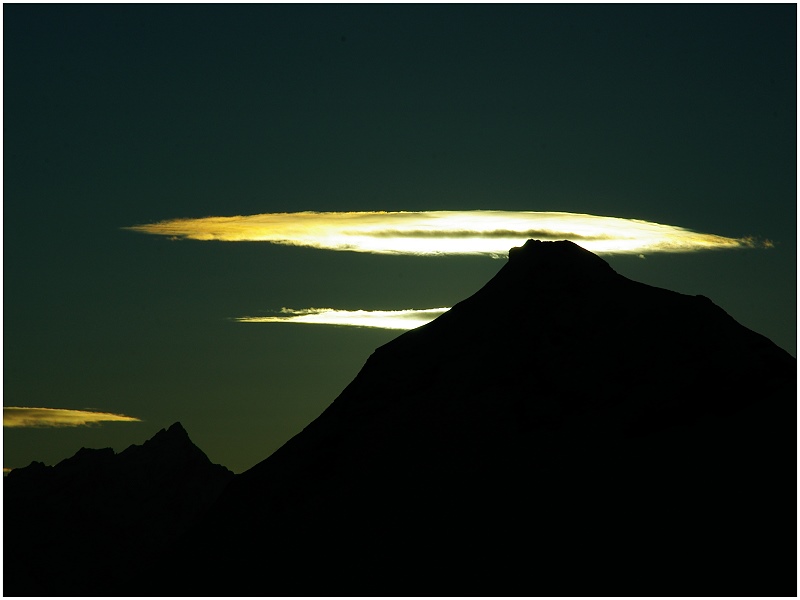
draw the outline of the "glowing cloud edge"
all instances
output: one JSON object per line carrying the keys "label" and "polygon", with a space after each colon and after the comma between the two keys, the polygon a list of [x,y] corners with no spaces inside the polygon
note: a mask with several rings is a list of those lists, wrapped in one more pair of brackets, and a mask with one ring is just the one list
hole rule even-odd
{"label": "glowing cloud edge", "polygon": [[451,308],[446,307],[426,309],[391,310],[387,311],[371,310],[358,310],[352,311],[329,308],[292,309],[283,307],[278,315],[254,317],[247,316],[235,318],[234,321],[244,323],[286,323],[343,326],[400,330],[408,330],[416,328],[433,320]]}
{"label": "glowing cloud edge", "polygon": [[103,422],[141,422],[141,419],[124,415],[112,413],[69,409],[61,409],[30,407],[3,407],[3,427],[15,428],[30,427],[72,427],[87,426]]}
{"label": "glowing cloud edge", "polygon": [[445,255],[480,255],[503,258],[510,248],[521,245],[528,239],[570,240],[588,250],[600,254],[637,254],[659,252],[690,252],[703,250],[772,247],[771,241],[761,242],[752,237],[733,238],[696,232],[685,228],[640,220],[575,213],[555,212],[477,210],[473,211],[318,212],[266,213],[254,215],[167,220],[123,229],[177,239],[262,242],[340,251],[426,256]]}

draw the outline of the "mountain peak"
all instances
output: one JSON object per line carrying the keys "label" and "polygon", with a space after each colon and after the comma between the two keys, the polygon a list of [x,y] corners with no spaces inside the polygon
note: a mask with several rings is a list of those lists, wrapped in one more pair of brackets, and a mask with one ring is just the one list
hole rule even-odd
{"label": "mountain peak", "polygon": [[584,276],[588,275],[601,276],[615,273],[608,263],[600,257],[570,241],[566,240],[547,242],[534,239],[528,239],[523,246],[511,248],[509,252],[509,263],[516,267],[523,266],[527,269],[535,269],[544,273],[550,272]]}
{"label": "mountain peak", "polygon": [[[561,291],[573,291],[603,286],[624,279],[605,260],[571,241],[544,241],[529,238],[522,246],[509,249],[508,261],[494,278],[470,298],[455,305],[449,312],[455,314],[460,312],[465,304],[475,305],[480,304],[483,311],[493,311],[494,307],[514,304],[525,305],[527,311],[531,308],[530,301],[531,295]],[[437,321],[446,321],[440,317]]]}
{"label": "mountain peak", "polygon": [[194,444],[180,422],[176,422],[169,427],[160,429],[157,433],[140,445],[133,444],[120,453],[120,457],[124,460],[132,460],[135,456],[137,460],[168,460],[172,461],[179,460],[184,460],[188,457],[193,457],[204,462],[210,462],[204,452]]}
{"label": "mountain peak", "polygon": [[177,439],[189,439],[188,433],[179,421],[173,424],[169,427],[165,429],[160,430],[155,436],[167,437]]}
{"label": "mountain peak", "polygon": [[144,445],[157,445],[160,447],[163,445],[175,446],[194,445],[191,440],[187,432],[180,422],[176,422],[167,428],[162,428],[149,439],[144,442]]}
{"label": "mountain peak", "polygon": [[509,258],[517,258],[521,256],[531,256],[535,254],[541,255],[543,253],[567,255],[569,253],[591,253],[583,249],[575,243],[568,240],[550,241],[550,242],[537,239],[528,239],[521,247],[514,247],[509,250]]}

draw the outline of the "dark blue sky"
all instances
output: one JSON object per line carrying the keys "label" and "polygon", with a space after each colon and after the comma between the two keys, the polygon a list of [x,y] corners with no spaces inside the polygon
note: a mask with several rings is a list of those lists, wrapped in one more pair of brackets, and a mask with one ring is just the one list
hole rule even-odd
{"label": "dark blue sky", "polygon": [[606,258],[622,275],[685,293],[706,295],[740,321],[796,355],[796,4],[606,5],[370,5],[4,4],[4,404],[8,406],[95,409],[139,417],[143,423],[110,423],[92,428],[4,429],[4,467],[59,461],[83,446],[123,449],[179,419],[212,460],[240,472],[268,455],[322,411],[355,375],[373,349],[398,335],[393,331],[233,323],[230,318],[288,306],[384,309],[446,307],[473,293],[502,266],[502,261],[480,258],[385,257],[246,243],[173,242],[120,229],[166,219],[289,211],[456,210],[485,209],[577,212],[654,221],[732,237],[751,235],[773,240],[773,249]]}

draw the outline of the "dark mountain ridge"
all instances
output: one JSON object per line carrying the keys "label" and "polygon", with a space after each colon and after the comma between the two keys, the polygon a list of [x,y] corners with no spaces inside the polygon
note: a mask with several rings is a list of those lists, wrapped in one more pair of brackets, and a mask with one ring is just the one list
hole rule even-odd
{"label": "dark mountain ridge", "polygon": [[150,555],[162,544],[174,543],[193,521],[212,505],[234,474],[225,467],[215,464],[192,442],[180,422],[160,431],[141,445],[132,445],[117,454],[112,448],[96,449],[82,448],[74,455],[51,467],[38,462],[9,472],[3,483],[4,521],[4,592],[8,595],[77,595],[97,588],[104,589],[119,585],[118,577]]}
{"label": "dark mountain ridge", "polygon": [[[688,296],[634,282],[616,273],[605,261],[569,242],[530,242],[509,252],[509,260],[488,284],[431,323],[405,333],[376,350],[353,381],[321,415],[271,456],[228,482],[218,499],[178,536],[156,545],[141,544],[102,581],[83,581],[68,589],[82,595],[334,596],[796,596],[796,360],[766,338],[742,326],[704,296]],[[87,451],[81,460],[103,463],[108,453]]]}

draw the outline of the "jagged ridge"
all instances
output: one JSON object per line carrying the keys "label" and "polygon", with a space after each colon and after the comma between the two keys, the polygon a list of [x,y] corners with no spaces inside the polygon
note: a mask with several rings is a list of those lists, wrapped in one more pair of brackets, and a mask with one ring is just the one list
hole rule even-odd
{"label": "jagged ridge", "polygon": [[[132,566],[142,564],[143,557],[158,551],[162,545],[175,542],[193,520],[208,509],[234,475],[227,468],[213,463],[191,440],[180,422],[160,431],[141,445],[131,445],[117,455],[112,448],[96,449],[82,448],[74,455],[51,467],[38,462],[10,472],[4,481],[4,540],[13,551],[4,553],[5,591],[9,595],[83,595],[88,591],[113,588],[122,573],[129,577]],[[47,578],[39,575],[43,567],[48,573]]]}

